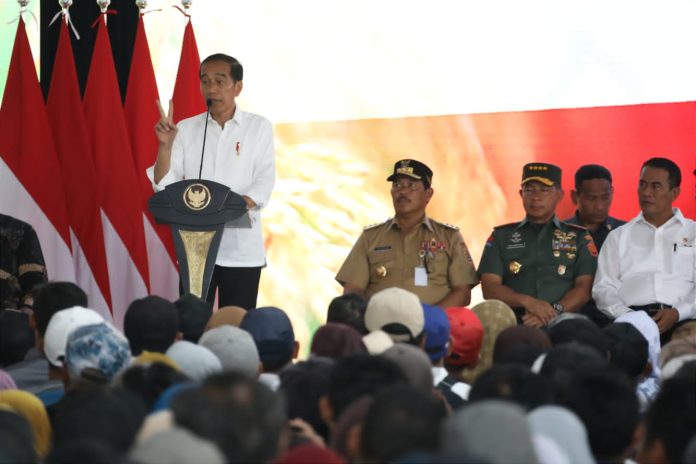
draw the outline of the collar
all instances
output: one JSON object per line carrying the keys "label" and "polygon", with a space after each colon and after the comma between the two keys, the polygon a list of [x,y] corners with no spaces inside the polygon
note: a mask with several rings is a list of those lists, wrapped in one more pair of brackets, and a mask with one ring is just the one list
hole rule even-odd
{"label": "collar", "polygon": [[[601,224],[600,228],[605,229],[610,231],[618,227],[616,219],[611,217],[612,216],[607,216],[607,219]],[[567,222],[585,227],[586,227],[579,215],[579,211],[577,209],[574,216]]]}
{"label": "collar", "polygon": [[[670,224],[672,222],[677,222],[682,225],[686,225],[686,220],[679,208],[672,207],[673,216],[660,227]],[[647,221],[644,217],[642,211],[630,222],[634,223],[641,222],[649,225],[654,228],[654,226]]]}
{"label": "collar", "polygon": [[[550,221],[556,228],[561,229],[561,225],[560,221],[554,213]],[[517,229],[521,228],[527,224],[530,224],[530,222],[526,216],[516,227]]]}
{"label": "collar", "polygon": [[[242,127],[245,120],[245,112],[240,109],[239,105],[237,105],[233,116],[230,120],[225,122],[225,126],[230,123],[234,123],[238,126]],[[212,116],[206,112],[203,114],[207,114],[209,123],[215,122]]]}
{"label": "collar", "polygon": [[[425,214],[423,221],[418,225],[424,225],[432,232],[434,232],[434,230],[431,222],[429,218]],[[395,216],[388,221],[387,228],[388,229],[392,228],[394,226],[401,228],[400,227],[397,221]]]}

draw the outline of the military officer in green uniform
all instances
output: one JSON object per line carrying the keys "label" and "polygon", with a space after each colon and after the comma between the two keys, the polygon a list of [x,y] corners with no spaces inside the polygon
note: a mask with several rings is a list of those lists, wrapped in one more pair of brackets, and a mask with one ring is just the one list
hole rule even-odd
{"label": "military officer in green uniform", "polygon": [[426,207],[434,193],[431,185],[433,173],[424,163],[410,159],[397,161],[387,181],[392,182],[391,194],[396,216],[383,223],[365,228],[336,276],[337,281],[344,287],[344,294],[355,293],[369,297],[380,290],[391,287],[399,287],[415,293],[423,303],[442,307],[465,306],[470,302],[470,291],[478,282],[475,268],[462,236],[457,227],[436,221],[426,216]]}
{"label": "military officer in green uniform", "polygon": [[486,242],[478,271],[481,281],[484,298],[502,300],[515,310],[519,323],[542,328],[555,316],[566,311],[575,313],[590,299],[592,286],[597,264],[597,249],[588,231],[584,227],[560,221],[555,214],[555,208],[563,197],[561,185],[561,169],[554,165],[543,163],[530,163],[524,166],[520,194],[526,214],[525,220],[496,227]]}

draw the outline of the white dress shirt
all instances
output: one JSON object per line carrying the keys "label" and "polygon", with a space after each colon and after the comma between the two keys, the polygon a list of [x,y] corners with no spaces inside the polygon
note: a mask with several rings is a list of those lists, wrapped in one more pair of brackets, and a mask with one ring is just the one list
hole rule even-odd
{"label": "white dress shirt", "polygon": [[629,306],[637,306],[655,303],[665,303],[679,311],[679,321],[696,317],[696,293],[695,289],[696,257],[696,222],[684,217],[679,209],[673,208],[673,217],[657,228],[645,220],[642,213],[626,224],[616,229],[609,234],[599,254],[598,267],[593,286],[592,295],[599,309],[613,319],[630,310]]}
{"label": "white dress shirt", "polygon": [[[208,121],[202,177],[225,185],[238,194],[250,197],[258,206],[249,211],[252,223],[251,229],[224,228],[216,264],[225,267],[256,267],[265,265],[265,255],[259,210],[268,203],[275,181],[275,160],[272,124],[262,116],[242,111],[237,108],[233,118],[221,127],[211,116]],[[156,191],[162,190],[168,185],[182,179],[198,179],[206,113],[178,122],[178,132],[173,144],[170,169],[158,184],[154,184],[154,166],[148,168],[147,173]]]}

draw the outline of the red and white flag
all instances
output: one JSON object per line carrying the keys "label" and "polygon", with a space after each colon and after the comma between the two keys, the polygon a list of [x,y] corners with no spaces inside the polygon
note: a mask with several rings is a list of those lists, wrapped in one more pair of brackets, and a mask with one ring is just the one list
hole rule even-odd
{"label": "red and white flag", "polygon": [[20,16],[18,24],[0,115],[0,212],[17,218],[31,224],[36,231],[42,248],[49,279],[53,280],[74,281],[69,229],[63,187],[60,176],[56,175],[60,170],[46,109],[25,29],[25,23]]}
{"label": "red and white flag", "polygon": [[172,100],[173,100],[174,112],[173,118],[175,123],[206,111],[206,107],[200,91],[200,76],[199,72],[200,64],[200,60],[194,31],[189,17],[184,34],[180,58]]}
{"label": "red and white flag", "polygon": [[112,300],[112,311],[115,325],[121,329],[125,312],[132,301],[147,295],[149,285],[147,256],[143,226],[140,186],[136,173],[123,111],[108,32],[106,28],[104,13],[98,22],[98,30],[83,102],[83,106],[96,168],[98,187],[97,192],[101,206]]}
{"label": "red and white flag", "polygon": [[81,99],[67,23],[62,21],[61,28],[48,98],[47,108],[61,169],[63,185],[68,200],[66,204],[70,231],[76,282],[88,295],[90,308],[96,310],[106,317],[110,318],[111,296],[109,286],[109,280],[99,202],[96,193],[100,187],[96,175]]}
{"label": "red and white flag", "polygon": [[149,267],[150,292],[171,300],[177,299],[179,295],[179,276],[176,264],[176,257],[170,227],[156,224],[147,207],[147,202],[154,192],[150,181],[144,171],[155,163],[158,146],[158,141],[153,129],[160,116],[155,102],[159,97],[142,14],[138,23],[129,76],[129,83],[125,101],[124,112],[141,193],[141,205],[144,216],[144,225]]}

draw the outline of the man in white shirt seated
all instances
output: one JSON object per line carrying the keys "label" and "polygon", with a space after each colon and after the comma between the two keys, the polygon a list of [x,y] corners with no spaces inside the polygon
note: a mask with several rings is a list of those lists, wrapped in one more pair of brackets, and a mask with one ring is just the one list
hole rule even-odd
{"label": "man in white shirt seated", "polygon": [[599,255],[598,266],[592,293],[599,309],[612,319],[632,310],[646,311],[656,322],[665,342],[674,326],[679,322],[696,318],[696,249],[695,245],[696,222],[683,216],[680,210],[672,206],[680,192],[681,174],[679,167],[669,159],[653,158],[643,163],[638,188],[638,197],[641,213],[623,226],[614,230],[609,234]]}
{"label": "man in white shirt seated", "polygon": [[[166,115],[160,104],[161,119],[154,128],[159,141],[156,164],[147,170],[148,177],[152,180],[155,190],[160,191],[173,182],[200,177],[226,185],[246,201],[252,223],[251,229],[224,228],[207,299],[212,304],[217,289],[219,306],[239,306],[247,310],[255,308],[261,269],[265,264],[265,253],[259,211],[268,203],[275,180],[275,161],[272,124],[264,117],[243,111],[237,107],[236,100],[243,88],[243,67],[235,58],[222,54],[213,54],[202,61],[200,70],[201,95],[209,105],[209,111],[181,121],[175,125],[173,121],[173,106],[171,102]],[[201,159],[203,146],[206,152],[201,166]],[[205,131],[206,119],[209,123]]]}

